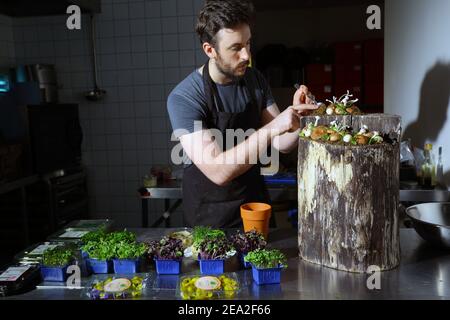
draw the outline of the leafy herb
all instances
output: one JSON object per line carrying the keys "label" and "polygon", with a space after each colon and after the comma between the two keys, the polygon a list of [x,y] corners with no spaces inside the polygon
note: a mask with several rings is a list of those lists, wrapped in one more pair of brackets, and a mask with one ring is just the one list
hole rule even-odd
{"label": "leafy herb", "polygon": [[323,135],[322,135],[321,139],[324,141],[329,141],[330,137],[330,134],[325,134]]}
{"label": "leafy herb", "polygon": [[232,251],[234,248],[230,241],[225,237],[216,237],[212,234],[208,234],[199,245],[199,259],[204,260],[211,260],[226,259],[230,251]]}
{"label": "leafy herb", "polygon": [[346,111],[347,110],[345,109],[351,105],[347,106],[337,103],[335,104],[336,108],[337,111],[335,112],[340,115],[346,115],[350,114]]}
{"label": "leafy herb", "polygon": [[81,239],[82,243],[86,244],[87,243],[91,241],[100,241],[100,239],[105,239],[107,234],[103,228],[96,231],[92,231],[84,235]]}
{"label": "leafy herb", "polygon": [[236,250],[244,254],[259,249],[263,249],[266,247],[267,243],[263,235],[256,230],[252,230],[244,234],[243,232],[237,231],[236,234],[231,237],[231,241]]}
{"label": "leafy herb", "polygon": [[91,241],[82,246],[82,250],[88,254],[90,258],[99,260],[103,261],[112,259],[113,258],[115,254],[114,249],[114,243],[111,242],[104,239],[99,240],[101,241]]}
{"label": "leafy herb", "polygon": [[136,235],[133,233],[126,230],[123,231],[115,232],[114,232],[107,234],[106,239],[108,241],[116,243],[122,242],[126,242],[131,243],[136,241]]}
{"label": "leafy herb", "polygon": [[43,265],[49,267],[62,267],[68,265],[74,258],[74,253],[73,249],[65,247],[54,247],[56,248],[49,249],[44,252],[43,257]]}
{"label": "leafy herb", "polygon": [[375,135],[371,137],[368,143],[370,145],[377,144],[383,142],[383,138],[382,137],[378,135]]}
{"label": "leafy herb", "polygon": [[114,245],[115,257],[119,259],[135,259],[144,256],[147,251],[147,246],[143,243],[135,243],[119,242]]}
{"label": "leafy herb", "polygon": [[225,233],[221,230],[217,229],[212,229],[211,227],[205,226],[195,226],[193,230],[193,244],[194,248],[198,249],[200,245],[201,242],[208,237],[219,238],[226,238],[226,237]]}
{"label": "leafy herb", "polygon": [[158,241],[152,241],[149,245],[149,249],[148,251],[151,257],[160,260],[181,260],[183,256],[184,249],[183,244],[183,240],[171,237],[164,237]]}
{"label": "leafy herb", "polygon": [[81,249],[88,254],[90,258],[101,260],[109,260],[115,257],[122,259],[127,259],[136,258],[143,255],[147,249],[141,244],[136,243],[136,236],[134,233],[124,230],[125,231],[114,232],[107,234],[101,231],[94,233],[87,237],[88,241],[83,245]]}
{"label": "leafy herb", "polygon": [[280,251],[276,249],[271,250],[263,249],[259,249],[254,251],[249,252],[245,258],[244,258],[246,262],[251,263],[255,267],[259,269],[275,268],[280,266],[285,268],[287,265],[287,260],[285,255]]}

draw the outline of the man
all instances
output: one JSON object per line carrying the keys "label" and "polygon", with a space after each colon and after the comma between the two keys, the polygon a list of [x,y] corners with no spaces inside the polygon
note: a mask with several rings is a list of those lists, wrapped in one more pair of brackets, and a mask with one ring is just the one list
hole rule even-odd
{"label": "man", "polygon": [[[178,85],[169,95],[167,104],[172,127],[180,141],[186,155],[183,179],[183,202],[185,223],[189,226],[204,225],[215,227],[234,227],[241,224],[240,205],[249,202],[269,202],[259,165],[250,161],[266,151],[268,145],[273,142],[273,148],[286,154],[298,145],[299,117],[306,112],[317,108],[308,98],[304,98],[301,105],[299,98],[308,96],[308,90],[304,85],[294,95],[293,104],[281,114],[272,96],[270,88],[262,75],[249,65],[251,57],[250,51],[251,33],[250,27],[253,14],[253,6],[249,1],[235,0],[211,0],[206,2],[198,17],[196,29],[201,41],[203,50],[209,59],[205,65],[193,72]],[[225,133],[227,129],[256,131],[240,143],[232,143],[231,147],[224,150],[213,132],[219,130],[228,146]],[[234,159],[239,161],[228,161]]]}

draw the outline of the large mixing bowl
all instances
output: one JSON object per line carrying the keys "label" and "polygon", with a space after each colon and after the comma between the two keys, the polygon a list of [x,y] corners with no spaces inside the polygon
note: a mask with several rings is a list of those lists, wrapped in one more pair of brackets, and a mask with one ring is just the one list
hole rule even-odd
{"label": "large mixing bowl", "polygon": [[450,203],[425,203],[423,204],[415,205],[408,208],[406,210],[407,215],[411,218],[413,226],[417,233],[426,241],[434,245],[442,247],[450,248]]}

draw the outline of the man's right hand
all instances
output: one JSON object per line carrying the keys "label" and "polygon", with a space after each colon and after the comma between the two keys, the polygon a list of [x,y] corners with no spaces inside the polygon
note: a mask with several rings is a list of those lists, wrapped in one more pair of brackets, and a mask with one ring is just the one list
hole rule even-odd
{"label": "man's right hand", "polygon": [[300,117],[305,113],[311,110],[315,110],[319,107],[317,105],[305,104],[298,104],[300,105],[290,106],[275,118],[269,124],[270,129],[277,131],[278,135],[281,135],[288,132],[294,132],[299,129],[300,125]]}

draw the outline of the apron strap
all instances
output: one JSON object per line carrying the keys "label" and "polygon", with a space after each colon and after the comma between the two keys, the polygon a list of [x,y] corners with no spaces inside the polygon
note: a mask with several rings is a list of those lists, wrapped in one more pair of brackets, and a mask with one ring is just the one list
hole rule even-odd
{"label": "apron strap", "polygon": [[261,117],[261,109],[258,103],[256,95],[256,81],[252,67],[248,67],[244,76],[244,78],[245,86],[250,96],[250,100],[254,109],[256,107],[259,118]]}
{"label": "apron strap", "polygon": [[203,75],[202,75],[206,98],[207,103],[207,107],[209,111],[212,115],[216,110],[223,113],[224,109],[223,104],[218,93],[217,87],[215,83],[212,79],[209,72],[209,59],[205,64],[203,70]]}

